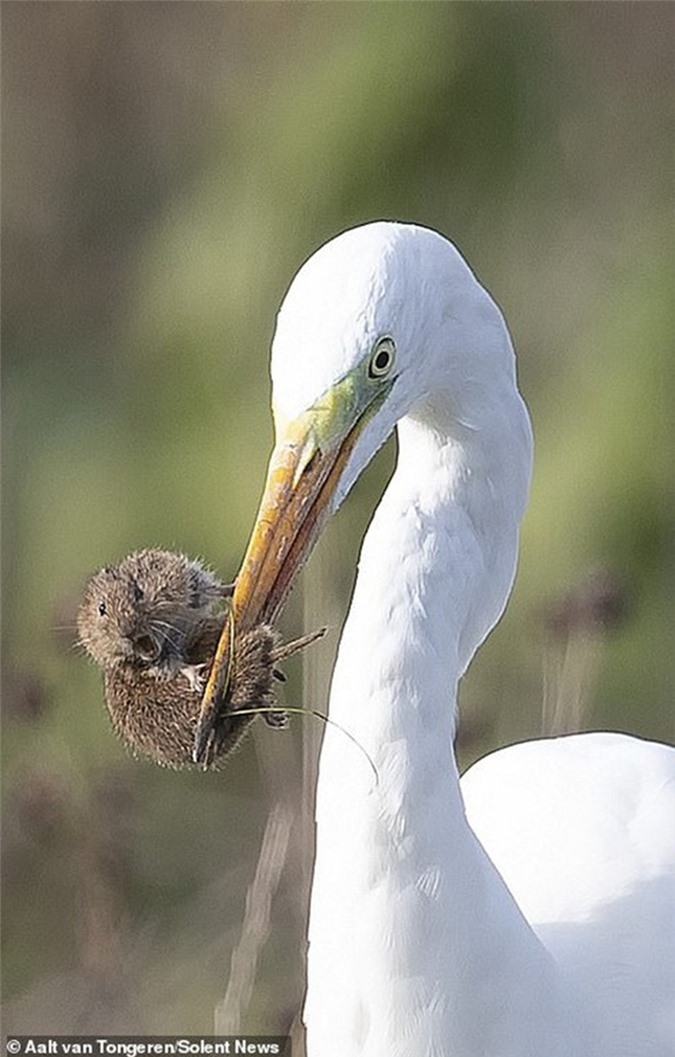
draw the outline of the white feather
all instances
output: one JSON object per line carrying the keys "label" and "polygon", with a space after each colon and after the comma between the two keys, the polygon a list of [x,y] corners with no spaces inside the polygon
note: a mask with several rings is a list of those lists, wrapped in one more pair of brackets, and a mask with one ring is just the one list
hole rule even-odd
{"label": "white feather", "polygon": [[533,742],[497,752],[473,768],[460,784],[453,748],[457,683],[475,651],[503,612],[515,572],[519,523],[526,501],[532,457],[529,418],[516,386],[513,349],[500,312],[452,245],[436,233],[415,226],[379,223],[346,232],[313,256],[298,274],[280,311],[272,363],[276,414],[287,420],[300,414],[359,362],[381,335],[396,340],[398,378],[388,399],[361,436],[343,479],[341,499],[387,435],[399,423],[399,465],[364,541],[357,583],[333,679],[329,713],[370,753],[380,776],[377,785],[360,752],[333,727],[326,730],[317,789],[317,851],[311,905],[306,1019],[310,1057],[673,1057],[675,751],[628,737],[600,734]]}

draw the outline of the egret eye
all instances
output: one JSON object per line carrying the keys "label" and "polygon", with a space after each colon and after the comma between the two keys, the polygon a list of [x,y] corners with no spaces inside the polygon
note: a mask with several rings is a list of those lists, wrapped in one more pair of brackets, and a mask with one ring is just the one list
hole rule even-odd
{"label": "egret eye", "polygon": [[98,613],[101,617],[105,616],[107,611],[106,602],[102,599],[98,604]]}
{"label": "egret eye", "polygon": [[368,370],[369,378],[374,379],[384,377],[389,373],[393,365],[395,358],[395,344],[392,338],[386,337],[381,339],[377,342],[371,355]]}

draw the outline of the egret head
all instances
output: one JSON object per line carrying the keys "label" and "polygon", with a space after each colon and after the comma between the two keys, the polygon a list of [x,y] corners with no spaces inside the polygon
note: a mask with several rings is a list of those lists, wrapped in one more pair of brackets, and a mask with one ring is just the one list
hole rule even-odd
{"label": "egret head", "polygon": [[332,498],[332,510],[340,503],[359,474],[401,418],[437,399],[440,393],[451,400],[459,421],[472,416],[474,406],[499,388],[501,375],[506,385],[514,386],[514,355],[501,312],[453,245],[438,233],[424,227],[383,221],[348,230],[323,246],[307,260],[296,275],[280,308],[272,349],[273,406],[278,440],[284,436],[289,425],[312,409],[330,408],[331,425],[341,427],[340,416],[350,417],[367,407],[357,442]]}
{"label": "egret head", "polygon": [[[433,423],[434,409],[442,407],[444,421],[456,421],[457,428],[482,431],[485,423],[498,423],[502,408],[516,392],[513,350],[502,315],[455,248],[435,231],[412,225],[378,221],[343,233],[317,251],[297,273],[279,311],[272,351],[273,405],[277,438],[259,514],[235,588],[232,611],[243,630],[260,622],[273,623],[327,518],[335,511],[364,467],[403,417],[417,417]],[[204,695],[198,747],[204,743],[208,712],[214,716],[228,653],[226,629]],[[523,445],[529,444],[526,412]]]}

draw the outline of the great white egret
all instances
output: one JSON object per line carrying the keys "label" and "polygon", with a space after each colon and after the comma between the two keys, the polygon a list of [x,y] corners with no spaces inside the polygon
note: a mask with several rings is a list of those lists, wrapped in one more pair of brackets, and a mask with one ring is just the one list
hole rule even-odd
{"label": "great white egret", "polygon": [[279,313],[272,353],[273,400],[277,437],[262,506],[235,590],[234,615],[243,626],[274,618],[322,526],[395,426],[399,437],[398,466],[364,540],[355,592],[339,650],[330,697],[330,716],[358,740],[376,765],[378,782],[350,741],[328,726],[320,758],[316,814],[317,847],[311,901],[305,1018],[310,1057],[673,1057],[675,976],[675,751],[664,746],[617,734],[601,733],[534,741],[502,750],[480,762],[460,781],[453,750],[458,680],[504,608],[514,577],[520,521],[529,487],[532,442],[528,413],[517,389],[513,348],[501,312],[450,242],[419,226],[380,222],[347,231],[320,249],[297,273]]}

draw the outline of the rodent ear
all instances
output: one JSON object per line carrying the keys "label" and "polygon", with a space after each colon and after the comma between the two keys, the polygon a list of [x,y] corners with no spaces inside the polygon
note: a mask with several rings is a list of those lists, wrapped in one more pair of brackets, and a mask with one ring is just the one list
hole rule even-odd
{"label": "rodent ear", "polygon": [[196,609],[200,608],[202,604],[202,595],[200,587],[200,576],[197,570],[191,567],[189,578],[190,597],[189,598],[189,607]]}

